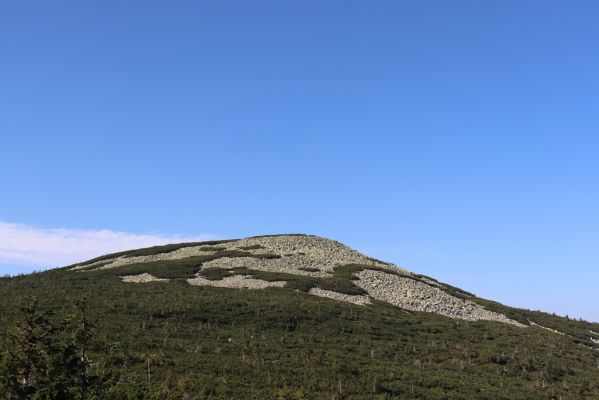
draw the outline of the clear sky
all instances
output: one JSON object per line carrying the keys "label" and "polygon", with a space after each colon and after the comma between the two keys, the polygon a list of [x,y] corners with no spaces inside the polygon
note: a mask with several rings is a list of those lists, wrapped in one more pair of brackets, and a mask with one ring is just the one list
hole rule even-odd
{"label": "clear sky", "polygon": [[0,273],[12,274],[73,261],[117,248],[171,240],[299,232],[331,237],[372,255],[510,305],[543,310],[599,321],[599,23],[598,1],[308,1],[53,1],[0,2]]}

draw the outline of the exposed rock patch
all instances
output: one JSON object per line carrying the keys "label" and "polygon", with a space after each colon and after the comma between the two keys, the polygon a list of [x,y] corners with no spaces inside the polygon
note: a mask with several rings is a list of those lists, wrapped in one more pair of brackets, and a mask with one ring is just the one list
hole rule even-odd
{"label": "exposed rock patch", "polygon": [[267,281],[259,279],[255,279],[251,276],[237,275],[232,275],[234,276],[225,277],[221,280],[209,280],[201,276],[196,277],[188,280],[188,283],[192,285],[203,286],[208,286],[239,289],[243,288],[252,289],[265,289],[269,287],[282,287],[286,285],[286,281]]}
{"label": "exposed rock patch", "polygon": [[332,291],[325,290],[318,288],[312,288],[309,292],[310,294],[335,300],[342,301],[354,304],[361,305],[371,304],[369,296],[365,295],[349,295],[336,292]]}
{"label": "exposed rock patch", "polygon": [[142,283],[153,282],[168,281],[168,279],[163,279],[155,277],[152,275],[148,273],[141,273],[143,274],[122,276],[121,278],[123,282],[132,283]]}
{"label": "exposed rock patch", "polygon": [[436,287],[408,278],[373,270],[365,270],[355,274],[359,279],[355,284],[367,291],[372,298],[389,303],[410,311],[418,311],[436,313],[452,318],[467,320],[486,320],[502,322],[520,326],[525,326],[501,314],[490,311],[473,302],[460,299],[451,295]]}

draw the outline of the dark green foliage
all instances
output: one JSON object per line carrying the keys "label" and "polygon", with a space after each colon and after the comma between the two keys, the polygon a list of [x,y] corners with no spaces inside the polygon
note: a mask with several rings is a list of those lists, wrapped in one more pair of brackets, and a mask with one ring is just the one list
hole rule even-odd
{"label": "dark green foliage", "polygon": [[[599,399],[599,352],[576,343],[586,330],[599,331],[599,325],[557,317],[541,313],[514,309],[476,298],[483,305],[521,319],[530,319],[542,325],[573,334],[574,338],[555,334],[536,328],[518,328],[501,323],[456,321],[428,313],[409,313],[379,302],[369,306],[357,306],[312,296],[304,292],[314,287],[338,291],[353,291],[353,275],[368,266],[345,266],[335,269],[333,277],[326,279],[243,269],[204,269],[200,273],[216,280],[231,273],[249,275],[260,279],[287,281],[290,288],[271,288],[264,290],[238,290],[193,286],[183,283],[124,284],[119,277],[135,271],[182,280],[193,274],[205,258],[133,265],[112,269],[77,273],[59,270],[11,278],[0,278],[0,346],[5,366],[0,373],[0,382],[15,382],[13,350],[16,346],[8,333],[21,318],[18,306],[29,295],[34,294],[43,299],[38,308],[43,317],[40,325],[61,326],[62,316],[73,313],[73,299],[87,297],[87,307],[69,319],[68,326],[86,326],[93,320],[96,327],[92,342],[87,335],[79,336],[73,328],[55,335],[60,349],[70,348],[68,356],[54,359],[90,359],[90,363],[85,369],[88,376],[87,398],[94,399],[373,399]],[[68,382],[68,387],[79,387],[81,370],[80,364]],[[69,392],[70,399],[78,398],[79,392]],[[226,255],[248,256],[244,251]],[[41,357],[30,357],[33,363]],[[40,348],[53,348],[50,343]]]}
{"label": "dark green foliage", "polygon": [[224,278],[233,274],[233,272],[231,269],[215,268],[208,268],[201,270],[200,275],[209,280],[221,280]]}
{"label": "dark green foliage", "polygon": [[[508,307],[496,302],[483,299],[476,297],[471,300],[483,305],[485,308],[502,313],[515,320],[527,325],[532,321],[541,326],[559,331],[571,338],[574,344],[584,346],[590,348],[596,348],[597,344],[590,339],[590,331],[597,331],[598,324],[591,323],[579,320],[575,320],[537,311],[533,311]],[[536,330],[541,328],[532,328]]]}
{"label": "dark green foliage", "polygon": [[199,248],[200,251],[213,252],[226,250],[226,248],[225,247],[213,246],[207,246]]}
{"label": "dark green foliage", "polygon": [[265,259],[276,259],[281,258],[281,256],[276,254],[254,254],[256,255],[251,255],[251,257]]}
{"label": "dark green foliage", "polygon": [[84,399],[87,390],[94,381],[88,370],[89,360],[86,353],[92,339],[91,327],[84,315],[86,304],[82,301],[77,302],[77,312],[60,323],[60,327],[51,321],[49,313],[40,310],[36,297],[28,297],[20,308],[22,320],[16,324],[15,328],[6,332],[8,341],[3,344],[8,346],[2,353],[0,368],[0,392],[8,399],[68,400],[77,398]]}
{"label": "dark green foliage", "polygon": [[245,246],[239,247],[243,250],[249,250],[264,249],[264,246],[262,246],[257,244],[255,245]]}
{"label": "dark green foliage", "polygon": [[357,286],[350,280],[339,278],[326,278],[328,279],[323,279],[318,283],[318,287],[322,289],[341,293],[351,295],[359,295],[367,293],[363,289]]}
{"label": "dark green foliage", "polygon": [[402,275],[399,270],[395,271],[391,269],[378,267],[377,266],[358,264],[346,264],[348,265],[339,266],[334,269],[333,274],[334,277],[342,279],[354,280],[356,279],[355,274],[362,271],[367,269],[370,270],[380,271],[391,274]]}
{"label": "dark green foliage", "polygon": [[95,383],[99,382],[90,375],[89,371],[91,361],[89,357],[89,353],[92,347],[93,341],[93,331],[94,327],[92,322],[88,318],[87,304],[85,299],[77,299],[75,303],[76,312],[67,319],[67,323],[71,326],[70,339],[71,345],[76,352],[77,357],[73,370],[68,372],[73,373],[73,378],[78,379],[79,399],[82,400],[86,398],[88,388]]}
{"label": "dark green foliage", "polygon": [[305,267],[301,267],[297,269],[299,270],[309,272],[319,272],[320,270],[321,269],[315,268]]}
{"label": "dark green foliage", "polygon": [[249,252],[236,250],[228,250],[226,251],[217,252],[213,255],[213,259],[227,257],[233,258],[236,257],[250,257],[262,259],[277,259],[282,257],[276,254],[253,254]]}

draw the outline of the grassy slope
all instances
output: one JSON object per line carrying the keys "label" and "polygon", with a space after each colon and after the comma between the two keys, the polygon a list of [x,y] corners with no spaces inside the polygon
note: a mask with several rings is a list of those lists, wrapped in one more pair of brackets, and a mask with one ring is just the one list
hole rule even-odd
{"label": "grassy slope", "polygon": [[[531,318],[543,325],[571,331],[576,338],[554,334],[539,328],[521,329],[499,323],[457,321],[425,313],[408,313],[383,303],[362,307],[323,299],[298,291],[274,288],[263,291],[237,290],[190,286],[181,279],[195,271],[196,264],[187,262],[152,266],[179,280],[167,283],[129,284],[120,282],[121,269],[79,273],[57,270],[26,276],[0,279],[0,327],[10,326],[16,318],[16,305],[28,294],[36,294],[45,306],[62,316],[70,310],[72,299],[86,295],[97,327],[96,367],[115,374],[105,398],[181,398],[185,392],[194,398],[226,399],[233,398],[390,399],[553,399],[599,399],[599,353],[575,342],[589,328],[599,332],[599,326],[538,313],[512,309],[491,302],[486,305],[511,313],[519,318]],[[337,274],[337,279],[350,278],[345,269]],[[148,359],[150,363],[150,380],[147,371]]]}

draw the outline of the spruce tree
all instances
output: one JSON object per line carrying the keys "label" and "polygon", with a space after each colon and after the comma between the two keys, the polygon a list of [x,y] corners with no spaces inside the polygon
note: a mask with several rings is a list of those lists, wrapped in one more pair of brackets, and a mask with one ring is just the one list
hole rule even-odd
{"label": "spruce tree", "polygon": [[77,398],[84,400],[86,396],[88,388],[92,382],[92,379],[88,372],[90,361],[88,357],[89,349],[92,343],[93,335],[93,327],[92,323],[87,316],[87,306],[86,299],[85,298],[75,301],[75,312],[72,316],[71,323],[71,343],[77,352],[77,359],[75,365],[77,372],[79,393]]}
{"label": "spruce tree", "polygon": [[61,400],[84,399],[89,380],[87,374],[87,345],[91,338],[90,327],[85,316],[85,302],[76,302],[77,312],[62,323],[62,331],[52,322],[48,313],[40,310],[39,303],[35,297],[28,297],[20,309],[23,319],[8,334],[9,346],[3,350],[2,361],[0,365],[0,390],[8,400]]}

